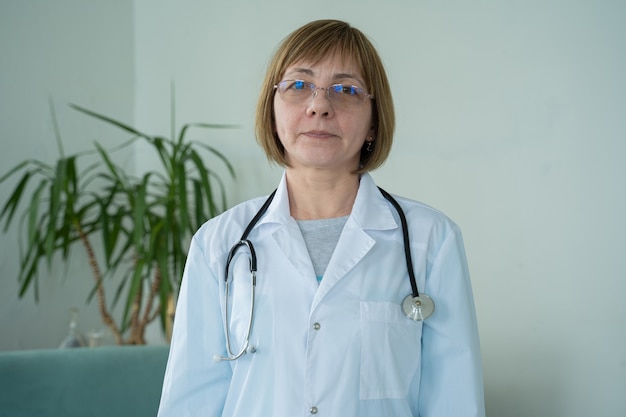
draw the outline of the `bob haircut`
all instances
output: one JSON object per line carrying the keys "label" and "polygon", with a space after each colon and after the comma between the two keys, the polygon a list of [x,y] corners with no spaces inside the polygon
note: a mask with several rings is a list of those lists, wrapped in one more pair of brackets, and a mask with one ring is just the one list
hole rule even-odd
{"label": "bob haircut", "polygon": [[365,146],[361,149],[360,167],[356,172],[361,173],[376,169],[384,163],[390,153],[395,125],[395,119],[392,96],[384,67],[376,49],[363,33],[345,22],[334,20],[318,20],[309,23],[291,33],[279,46],[269,64],[257,105],[255,130],[257,140],[263,148],[269,160],[283,166],[288,166],[284,153],[284,148],[276,133],[274,114],[275,85],[281,80],[287,68],[300,61],[316,63],[330,56],[337,54],[355,63],[364,78],[367,91],[373,95],[372,106],[373,150],[367,151]]}

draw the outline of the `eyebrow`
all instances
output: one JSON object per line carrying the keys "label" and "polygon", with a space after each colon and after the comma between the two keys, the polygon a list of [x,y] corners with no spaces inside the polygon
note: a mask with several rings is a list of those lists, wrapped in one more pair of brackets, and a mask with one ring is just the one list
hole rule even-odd
{"label": "eyebrow", "polygon": [[[365,82],[356,74],[348,73],[337,73],[333,75],[333,80],[352,79],[364,86]],[[294,73],[307,75],[310,76],[314,76],[314,71],[310,69],[306,68],[293,68],[284,75],[286,75]]]}

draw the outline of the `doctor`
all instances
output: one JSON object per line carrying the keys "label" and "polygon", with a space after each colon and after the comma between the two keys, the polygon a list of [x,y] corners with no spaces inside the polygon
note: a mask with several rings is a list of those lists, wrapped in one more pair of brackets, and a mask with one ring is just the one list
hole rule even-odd
{"label": "doctor", "polygon": [[[402,311],[402,300],[412,292],[406,265],[400,214],[383,195],[368,172],[383,164],[390,151],[394,128],[394,114],[391,94],[383,65],[374,47],[360,31],[341,21],[327,20],[311,22],[287,36],[271,61],[260,96],[256,121],[257,138],[270,160],[286,168],[272,200],[261,198],[242,203],[203,225],[193,238],[181,287],[159,412],[159,417],[286,417],[309,416],[348,417],[457,417],[484,416],[482,373],[476,319],[461,234],[457,226],[441,212],[414,201],[397,197],[407,222],[417,287],[432,298],[436,306],[432,315],[423,321],[408,319]],[[251,286],[250,249],[244,244],[234,253],[227,269],[228,254],[258,212],[257,220],[245,238],[252,244],[257,266],[255,287]],[[255,303],[250,327],[251,299]],[[266,211],[258,211],[267,200]]]}

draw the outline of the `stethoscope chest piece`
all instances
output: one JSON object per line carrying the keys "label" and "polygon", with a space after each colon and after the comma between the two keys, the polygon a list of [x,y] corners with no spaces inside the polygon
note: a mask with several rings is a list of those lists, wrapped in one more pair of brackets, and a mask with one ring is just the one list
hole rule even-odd
{"label": "stethoscope chest piece", "polygon": [[417,321],[422,321],[431,316],[434,311],[435,307],[433,300],[427,294],[422,294],[415,296],[410,294],[402,301],[402,308],[406,316],[410,319]]}

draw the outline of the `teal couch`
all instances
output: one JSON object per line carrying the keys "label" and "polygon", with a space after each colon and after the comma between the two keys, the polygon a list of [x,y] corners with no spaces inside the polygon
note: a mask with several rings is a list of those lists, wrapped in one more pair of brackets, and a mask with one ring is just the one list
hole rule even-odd
{"label": "teal couch", "polygon": [[104,346],[95,348],[32,350],[0,352],[0,417],[156,417],[168,352],[168,346]]}

